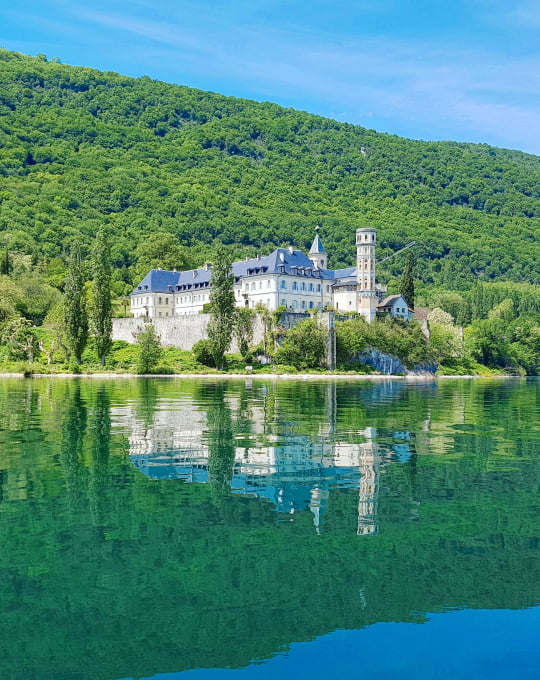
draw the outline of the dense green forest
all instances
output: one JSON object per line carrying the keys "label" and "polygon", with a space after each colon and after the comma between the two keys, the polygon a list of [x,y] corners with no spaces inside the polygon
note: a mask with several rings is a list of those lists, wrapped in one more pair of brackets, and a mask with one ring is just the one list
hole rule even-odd
{"label": "dense green forest", "polygon": [[[378,228],[380,258],[411,240],[417,240],[418,273],[424,283],[465,291],[477,280],[540,283],[540,249],[536,237],[540,223],[540,157],[483,145],[409,140],[270,104],[233,98],[143,78],[135,79],[47,61],[46,56],[31,57],[0,49],[1,88],[0,93],[0,248],[8,252],[13,268],[40,267],[40,277],[61,287],[66,253],[78,234],[88,249],[98,228],[105,226],[113,237],[112,255],[118,293],[126,292],[150,261],[152,234],[169,235],[179,266],[203,263],[217,242],[233,244],[237,256],[289,243],[304,249],[308,246],[318,224],[333,267],[354,262],[354,229],[367,225]],[[399,276],[404,262],[398,256],[379,271],[382,280]]]}

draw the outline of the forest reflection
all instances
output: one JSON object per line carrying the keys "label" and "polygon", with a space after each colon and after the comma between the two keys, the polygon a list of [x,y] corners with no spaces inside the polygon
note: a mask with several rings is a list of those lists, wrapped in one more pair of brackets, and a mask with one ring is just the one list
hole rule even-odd
{"label": "forest reflection", "polygon": [[0,652],[0,677],[108,679],[210,667],[240,668],[255,659],[266,659],[293,642],[311,639],[339,628],[359,629],[380,621],[425,622],[425,613],[456,608],[521,608],[535,605],[540,595],[540,536],[534,501],[540,481],[539,385],[537,381],[459,381],[419,384],[396,381],[365,383],[151,380],[91,381],[75,380],[6,380],[0,384]]}

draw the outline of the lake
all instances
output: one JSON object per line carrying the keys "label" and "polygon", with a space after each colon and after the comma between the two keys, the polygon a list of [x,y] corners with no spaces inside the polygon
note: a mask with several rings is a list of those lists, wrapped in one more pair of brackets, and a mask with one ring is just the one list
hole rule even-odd
{"label": "lake", "polygon": [[4,680],[115,680],[152,677],[160,680],[344,678],[395,679],[537,679],[540,675],[540,382],[536,379],[405,381],[251,380],[187,379],[0,378],[0,677]]}

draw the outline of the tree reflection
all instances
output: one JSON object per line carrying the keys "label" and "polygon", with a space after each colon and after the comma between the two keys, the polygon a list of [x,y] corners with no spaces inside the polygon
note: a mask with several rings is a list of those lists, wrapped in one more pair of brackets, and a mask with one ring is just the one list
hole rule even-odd
{"label": "tree reflection", "polygon": [[74,385],[70,384],[66,390],[65,399],[67,406],[66,415],[62,424],[60,450],[60,459],[66,486],[68,506],[72,506],[77,504],[85,484],[86,471],[83,465],[83,444],[87,426],[87,409],[81,394],[81,384],[78,380]]}
{"label": "tree reflection", "polygon": [[110,448],[111,425],[110,410],[110,400],[104,384],[100,385],[95,397],[91,434],[90,453],[91,451],[88,491],[92,516],[95,524],[102,524],[101,520],[103,508],[103,500],[105,493],[105,480],[108,464]]}
{"label": "tree reflection", "polygon": [[208,428],[206,436],[210,455],[208,464],[209,480],[216,492],[220,495],[225,495],[229,493],[233,470],[235,455],[235,449],[233,425],[231,410],[226,400],[226,385],[222,383],[211,387],[213,388],[207,391],[207,418]]}

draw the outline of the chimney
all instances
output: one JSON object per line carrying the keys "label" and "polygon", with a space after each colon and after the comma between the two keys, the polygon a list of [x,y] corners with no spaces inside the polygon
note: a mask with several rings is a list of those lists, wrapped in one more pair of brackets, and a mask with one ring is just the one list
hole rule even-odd
{"label": "chimney", "polygon": [[256,258],[257,261],[260,261],[261,257],[259,253],[257,253]]}
{"label": "chimney", "polygon": [[291,244],[288,248],[289,253],[292,255],[293,255],[294,251],[293,247]]}

